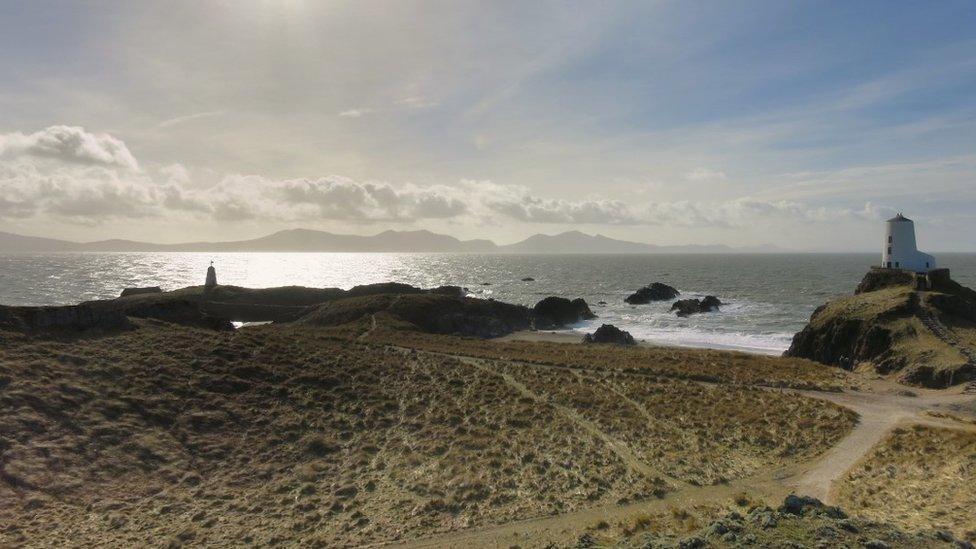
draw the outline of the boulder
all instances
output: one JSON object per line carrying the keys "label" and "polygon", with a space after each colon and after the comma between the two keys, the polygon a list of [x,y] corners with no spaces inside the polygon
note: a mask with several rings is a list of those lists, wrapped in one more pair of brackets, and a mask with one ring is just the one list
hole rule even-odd
{"label": "boulder", "polygon": [[532,282],[536,280],[532,277],[525,277],[521,279],[521,281],[530,282]]}
{"label": "boulder", "polygon": [[560,297],[550,296],[537,303],[532,310],[534,322],[536,329],[548,329],[559,328],[585,320],[596,318],[583,298],[571,300]]}
{"label": "boulder", "polygon": [[677,297],[680,293],[678,290],[666,284],[655,282],[650,285],[642,288],[626,298],[624,301],[630,304],[646,304],[655,301],[669,300]]}
{"label": "boulder", "polygon": [[121,292],[120,296],[125,297],[135,295],[151,294],[155,294],[162,293],[162,289],[157,286],[153,287],[138,287],[126,288]]}
{"label": "boulder", "polygon": [[779,513],[799,516],[803,516],[808,514],[814,512],[836,519],[844,519],[848,517],[840,508],[823,504],[819,499],[808,496],[800,496],[792,494],[787,496],[779,509]]}
{"label": "boulder", "polygon": [[600,343],[624,345],[635,345],[636,341],[629,332],[620,329],[610,324],[603,324],[594,333],[585,335],[583,339],[583,343],[591,344],[592,343]]}
{"label": "boulder", "polygon": [[704,297],[701,301],[701,307],[704,313],[705,312],[716,310],[723,304],[716,296],[709,295]]}
{"label": "boulder", "polygon": [[676,312],[677,316],[684,317],[694,314],[716,311],[722,303],[716,296],[707,296],[701,300],[693,298],[678,300],[672,305],[671,310]]}

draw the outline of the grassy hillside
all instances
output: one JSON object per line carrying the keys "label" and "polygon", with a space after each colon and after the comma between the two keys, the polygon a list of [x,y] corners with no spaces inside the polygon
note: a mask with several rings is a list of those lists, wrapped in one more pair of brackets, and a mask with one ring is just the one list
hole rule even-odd
{"label": "grassy hillside", "polygon": [[135,319],[135,330],[39,337],[0,331],[0,545],[180,545],[271,544],[343,546],[406,538],[632,501],[654,500],[687,483],[717,483],[817,454],[852,428],[853,416],[834,405],[793,395],[743,387],[708,388],[680,379],[616,371],[580,375],[568,369],[489,361],[467,361],[424,352],[397,350],[364,340],[337,339],[338,330],[284,325],[218,332]]}
{"label": "grassy hillside", "polygon": [[817,309],[804,329],[795,336],[786,356],[802,357],[846,368],[871,368],[884,375],[890,375],[906,383],[934,387],[944,387],[976,378],[976,293],[949,280],[941,287],[922,291],[898,278],[887,280],[877,287],[867,283],[878,272],[872,271],[862,283],[859,293],[834,300]]}

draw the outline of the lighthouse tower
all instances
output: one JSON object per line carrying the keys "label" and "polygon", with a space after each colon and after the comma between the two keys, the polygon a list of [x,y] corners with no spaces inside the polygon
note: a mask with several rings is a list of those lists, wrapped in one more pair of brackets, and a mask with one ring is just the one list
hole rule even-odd
{"label": "lighthouse tower", "polygon": [[900,213],[887,221],[884,247],[882,257],[882,267],[895,269],[899,269],[925,273],[936,268],[936,262],[933,256],[917,250],[914,226],[914,222]]}

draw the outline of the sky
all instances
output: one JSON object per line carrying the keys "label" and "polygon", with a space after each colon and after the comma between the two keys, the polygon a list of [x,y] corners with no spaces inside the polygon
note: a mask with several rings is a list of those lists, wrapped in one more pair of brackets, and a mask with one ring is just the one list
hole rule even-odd
{"label": "sky", "polygon": [[655,244],[765,245],[808,251],[875,251],[881,248],[883,220],[900,211],[915,220],[920,247],[934,251],[976,251],[976,3],[969,1],[738,1],[734,2],[356,1],[275,0],[84,2],[0,0],[0,231],[76,240],[124,238],[162,242],[245,239],[298,227],[357,234],[420,229],[507,244],[533,234],[576,230]]}

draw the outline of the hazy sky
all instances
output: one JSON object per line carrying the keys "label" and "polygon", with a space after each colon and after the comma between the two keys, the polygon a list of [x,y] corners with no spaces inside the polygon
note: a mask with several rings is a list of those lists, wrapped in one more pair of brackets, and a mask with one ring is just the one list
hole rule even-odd
{"label": "hazy sky", "polygon": [[382,230],[424,228],[461,237],[487,237],[504,244],[534,233],[574,229],[652,243],[774,244],[793,249],[880,250],[881,221],[899,209],[917,221],[920,245],[932,250],[976,250],[976,1],[509,2],[461,2],[267,0],[132,2],[0,1],[0,231],[85,240],[116,237],[165,241],[248,238],[295,226],[369,235]]}

